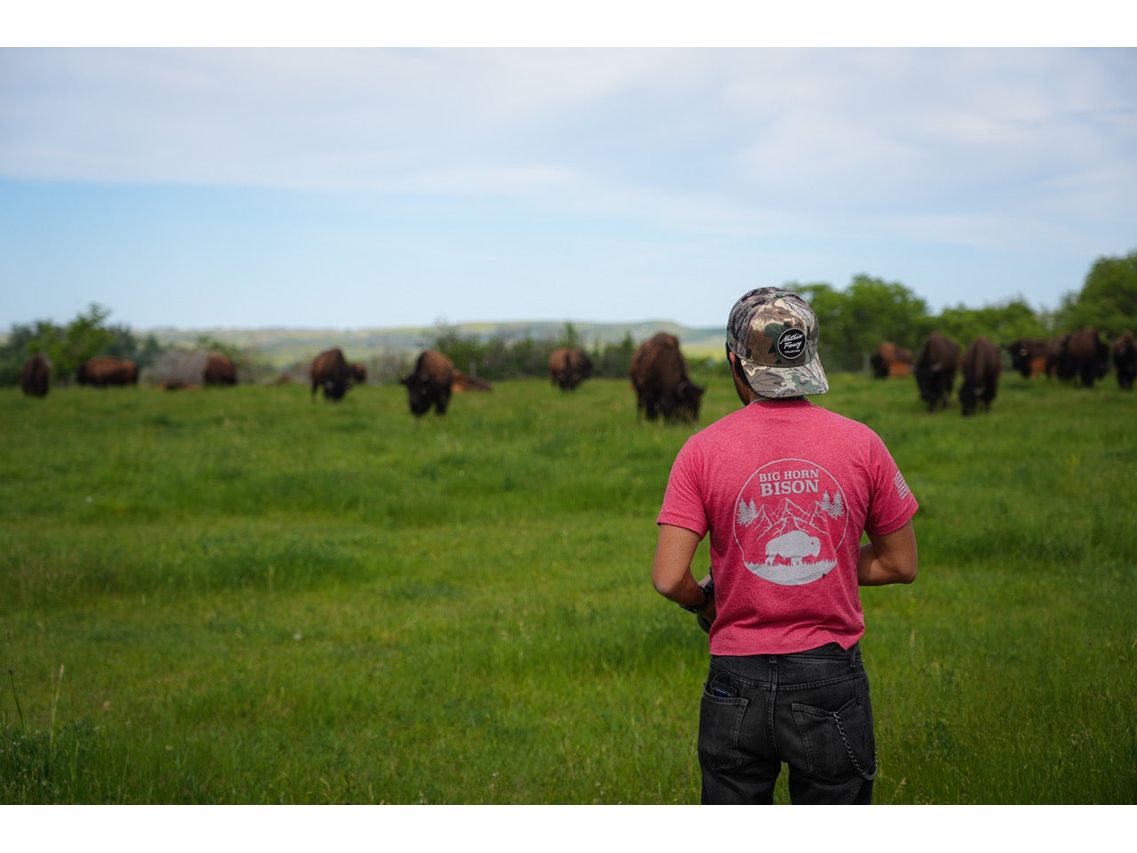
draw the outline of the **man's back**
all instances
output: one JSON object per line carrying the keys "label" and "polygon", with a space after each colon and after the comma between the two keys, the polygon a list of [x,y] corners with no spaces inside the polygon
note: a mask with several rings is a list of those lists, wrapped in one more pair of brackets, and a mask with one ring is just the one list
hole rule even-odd
{"label": "man's back", "polygon": [[802,400],[755,402],[719,420],[690,439],[676,460],[657,522],[686,528],[701,536],[709,530],[717,615],[711,633],[711,653],[729,655],[791,653],[834,641],[847,649],[863,635],[864,623],[858,593],[857,567],[861,533],[887,534],[903,526],[916,510],[916,503],[882,441],[868,427]]}

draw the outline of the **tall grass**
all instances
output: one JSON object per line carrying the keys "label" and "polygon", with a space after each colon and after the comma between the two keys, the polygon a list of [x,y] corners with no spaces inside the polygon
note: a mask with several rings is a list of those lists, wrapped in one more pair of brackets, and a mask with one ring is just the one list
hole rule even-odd
{"label": "tall grass", "polygon": [[[302,387],[248,387],[172,394],[148,389],[60,389],[43,401],[0,392],[0,675],[0,801],[15,803],[681,803],[699,800],[695,736],[707,641],[688,616],[653,593],[649,578],[658,506],[672,458],[693,429],[637,422],[627,382],[592,379],[571,395],[536,380],[501,383],[490,394],[460,394],[445,417],[411,418],[399,388],[357,387],[339,406],[311,401]],[[863,644],[872,680],[881,768],[877,801],[904,803],[1123,803],[1137,800],[1137,741],[1132,724],[1137,658],[1133,473],[1137,471],[1136,398],[1105,384],[1091,391],[1006,377],[992,414],[963,420],[955,409],[929,417],[910,383],[836,375],[823,405],[870,423],[888,442],[919,501],[920,578],[912,587],[865,590],[868,633]],[[737,406],[728,376],[708,374],[703,424]]]}

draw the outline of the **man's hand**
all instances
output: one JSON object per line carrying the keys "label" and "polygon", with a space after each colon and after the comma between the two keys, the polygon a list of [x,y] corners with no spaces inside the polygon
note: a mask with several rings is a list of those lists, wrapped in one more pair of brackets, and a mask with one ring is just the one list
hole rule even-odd
{"label": "man's hand", "polygon": [[[712,592],[707,604],[703,611],[695,616],[698,624],[705,632],[709,634],[710,628],[715,619],[717,614],[716,607],[716,603]],[[711,575],[708,573],[703,579],[699,581],[699,586],[705,590],[711,581]]]}

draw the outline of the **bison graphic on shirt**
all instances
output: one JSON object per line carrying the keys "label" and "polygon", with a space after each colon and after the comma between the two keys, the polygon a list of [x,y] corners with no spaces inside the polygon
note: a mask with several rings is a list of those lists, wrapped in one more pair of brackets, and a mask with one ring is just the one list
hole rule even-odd
{"label": "bison graphic on shirt", "polygon": [[742,551],[745,566],[757,576],[777,584],[791,586],[808,584],[821,578],[837,565],[837,550],[846,535],[847,522],[846,499],[838,481],[823,467],[804,459],[782,459],[767,464],[756,470],[743,486],[738,497],[734,529],[735,539]]}

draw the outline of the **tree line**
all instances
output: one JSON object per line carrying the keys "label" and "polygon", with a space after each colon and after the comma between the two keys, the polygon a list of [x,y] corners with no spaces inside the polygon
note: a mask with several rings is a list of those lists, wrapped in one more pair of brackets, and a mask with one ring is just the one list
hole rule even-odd
{"label": "tree line", "polygon": [[980,308],[959,305],[935,314],[929,312],[926,302],[902,284],[858,274],[847,289],[839,292],[827,284],[787,284],[788,288],[804,294],[818,314],[821,330],[820,352],[828,369],[839,370],[862,370],[868,356],[877,345],[885,340],[915,351],[932,331],[937,331],[964,344],[984,335],[999,346],[1021,338],[1049,339],[1090,325],[1110,340],[1137,328],[1137,250],[1123,257],[1101,257],[1092,265],[1079,292],[1066,293],[1055,312],[1036,311],[1021,297]]}
{"label": "tree line", "polygon": [[[784,286],[807,297],[818,317],[821,329],[820,347],[823,363],[832,371],[856,371],[866,369],[868,356],[885,340],[915,352],[933,330],[964,344],[984,335],[999,346],[1023,338],[1050,339],[1089,325],[1110,339],[1137,328],[1137,250],[1123,257],[1101,257],[1093,264],[1079,293],[1067,293],[1056,311],[1035,310],[1021,297],[975,309],[960,304],[932,314],[925,301],[903,284],[858,274],[844,291],[825,283],[788,283]],[[440,328],[431,345],[451,358],[459,369],[491,379],[546,375],[548,354],[558,346],[582,346],[593,360],[595,376],[627,377],[635,344],[629,335],[618,344],[586,346],[569,323],[557,341],[482,339],[460,336],[454,328]]]}
{"label": "tree line", "polygon": [[598,340],[589,347],[571,323],[566,323],[556,339],[535,339],[528,335],[511,341],[499,336],[484,340],[474,336],[462,336],[455,327],[441,325],[429,345],[446,355],[459,371],[492,381],[511,378],[548,376],[549,357],[554,350],[561,347],[578,347],[585,350],[592,361],[592,376],[627,377],[636,344],[629,332],[620,342],[601,344]]}
{"label": "tree line", "polygon": [[50,361],[54,376],[68,379],[74,376],[80,365],[96,355],[110,355],[134,360],[140,368],[150,364],[164,349],[152,334],[140,339],[125,325],[109,324],[110,309],[93,303],[65,326],[41,319],[29,324],[14,324],[5,343],[0,349],[0,383],[5,385],[17,383],[25,360],[32,355],[43,355]]}
{"label": "tree line", "polygon": [[[925,301],[903,284],[859,274],[841,291],[826,283],[788,283],[784,286],[808,298],[821,324],[821,356],[829,371],[864,370],[869,354],[884,340],[915,351],[931,331],[938,331],[963,343],[984,335],[999,345],[1024,337],[1048,339],[1090,325],[1110,339],[1137,328],[1137,249],[1123,257],[1100,257],[1092,266],[1080,291],[1067,293],[1054,312],[1035,310],[1021,297],[976,309],[961,305],[931,314]],[[140,369],[152,365],[167,351],[153,335],[137,336],[127,326],[108,323],[110,310],[93,304],[65,326],[42,320],[12,327],[7,340],[0,348],[0,384],[16,384],[24,361],[37,352],[51,360],[54,375],[65,380],[73,376],[79,365],[95,355],[113,355],[134,360]],[[462,336],[455,327],[440,325],[425,346],[440,350],[462,371],[491,381],[547,375],[548,355],[559,346],[580,346],[593,362],[593,376],[626,377],[636,345],[629,332],[620,343],[585,342],[571,323],[566,323],[558,339]],[[255,355],[204,337],[195,342],[196,349],[222,352],[250,368],[257,368]],[[395,380],[393,364],[375,379]]]}

